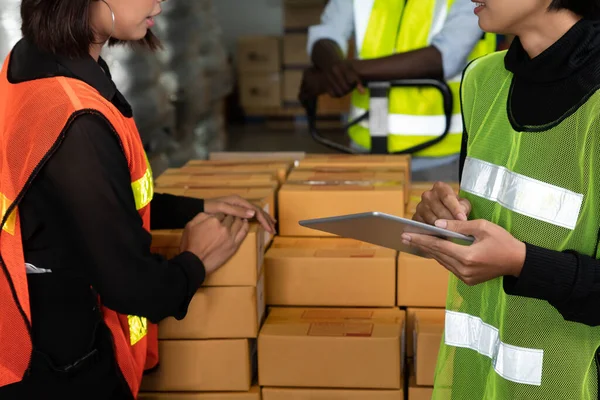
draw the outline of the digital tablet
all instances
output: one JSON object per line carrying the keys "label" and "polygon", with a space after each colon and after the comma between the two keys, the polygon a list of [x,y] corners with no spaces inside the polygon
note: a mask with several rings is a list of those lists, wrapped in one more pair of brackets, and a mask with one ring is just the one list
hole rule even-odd
{"label": "digital tablet", "polygon": [[429,235],[448,240],[461,245],[471,245],[475,238],[423,223],[400,217],[379,212],[361,213],[298,221],[301,226],[333,234],[346,238],[350,238],[388,248],[421,256],[417,250],[402,243],[401,235],[405,233],[412,233]]}

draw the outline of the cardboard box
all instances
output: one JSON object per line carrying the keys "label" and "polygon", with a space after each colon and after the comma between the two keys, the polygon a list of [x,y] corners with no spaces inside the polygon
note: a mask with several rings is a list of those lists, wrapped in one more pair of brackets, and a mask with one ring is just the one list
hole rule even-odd
{"label": "cardboard box", "polygon": [[404,400],[403,390],[363,390],[353,389],[348,390],[342,389],[300,389],[278,388],[262,388],[262,396],[263,400]]}
{"label": "cardboard box", "polygon": [[307,67],[311,65],[311,61],[307,51],[307,47],[308,35],[305,33],[288,33],[283,38],[283,62],[284,66]]}
{"label": "cardboard box", "polygon": [[284,31],[305,31],[309,27],[320,23],[325,4],[325,0],[321,1],[301,2],[302,3],[294,2],[284,2]]}
{"label": "cardboard box", "polygon": [[147,393],[140,393],[138,399],[139,400],[260,400],[261,398],[260,388],[258,386],[254,386],[247,392],[198,392],[194,393],[186,392],[188,393],[182,392],[178,393],[174,392],[160,393],[161,392]]}
{"label": "cardboard box", "polygon": [[408,155],[377,155],[363,154],[359,155],[337,154],[307,154],[306,158],[298,162],[297,168],[303,169],[326,168],[350,168],[354,169],[366,167],[373,168],[401,169],[405,171],[405,182],[411,182],[411,157]]}
{"label": "cardboard box", "polygon": [[[256,223],[251,223],[249,233],[235,254],[220,268],[212,274],[207,277],[203,286],[255,286],[259,278],[263,263],[265,247],[264,238],[265,238],[264,231],[260,225]],[[151,249],[153,253],[160,254],[167,258],[172,258],[180,253],[180,247],[181,237],[183,230],[158,230],[152,232],[152,242]]]}
{"label": "cardboard box", "polygon": [[239,84],[240,100],[243,107],[280,107],[282,102],[282,85],[280,72],[252,73],[247,72],[240,75]]}
{"label": "cardboard box", "polygon": [[157,192],[203,199],[209,199],[234,195],[237,195],[251,202],[260,206],[264,203],[263,210],[274,217],[276,216],[276,202],[275,189],[272,187],[252,187],[248,188],[240,187],[212,187],[196,188],[174,187],[157,188]]}
{"label": "cardboard box", "polygon": [[397,286],[397,305],[409,307],[438,307],[442,308],[446,306],[448,283],[450,272],[442,266],[435,260],[412,255],[408,253],[399,253],[398,257]]}
{"label": "cardboard box", "polygon": [[414,375],[411,375],[409,382],[408,395],[408,400],[431,400],[433,395],[433,387],[423,387],[417,386],[416,381]]}
{"label": "cardboard box", "polygon": [[294,161],[301,160],[306,156],[306,152],[211,152],[209,155],[209,160],[237,160],[250,161],[255,160]]}
{"label": "cardboard box", "polygon": [[258,341],[259,364],[259,382],[261,386],[325,388],[396,389],[401,389],[402,364],[403,356],[402,350],[405,312],[398,309],[365,309],[273,308],[261,330]]}
{"label": "cardboard box", "polygon": [[270,72],[277,73],[281,68],[281,46],[279,37],[273,36],[249,36],[238,39],[237,50],[237,61],[238,71],[242,73]]}
{"label": "cardboard box", "polygon": [[376,169],[363,168],[362,170],[355,169],[353,170],[348,169],[346,170],[330,171],[324,168],[317,168],[315,169],[296,169],[292,170],[287,179],[288,183],[322,182],[339,183],[350,183],[354,182],[359,183],[369,182],[382,184],[387,183],[402,184],[407,192],[409,182],[405,182],[405,171],[401,169],[394,170]]}
{"label": "cardboard box", "polygon": [[179,321],[171,317],[164,320],[159,324],[159,339],[206,339],[229,338],[256,338],[265,313],[265,281],[263,272],[255,287],[203,287],[195,294],[189,306],[187,314],[183,320]]}
{"label": "cardboard box", "polygon": [[159,342],[160,363],[156,371],[145,375],[142,383],[141,392],[200,391],[250,391],[252,376],[252,359],[254,342],[247,339],[232,339],[228,340],[163,340]]}
{"label": "cardboard box", "polygon": [[[411,185],[410,195],[408,201],[406,212],[407,218],[412,218],[416,212],[416,208],[421,201],[423,192],[433,189],[435,182],[412,182]],[[453,188],[458,195],[460,188],[459,183],[455,182],[448,182]]]}
{"label": "cardboard box", "polygon": [[434,378],[438,355],[443,336],[445,317],[445,310],[416,310],[414,313],[414,329],[413,333],[414,349],[414,363],[416,380],[416,384],[420,386],[433,386],[434,382]]}
{"label": "cardboard box", "polygon": [[293,164],[289,162],[269,163],[254,163],[232,162],[227,162],[221,161],[217,162],[205,161],[206,162],[191,161],[186,165],[179,169],[180,173],[206,174],[207,173],[235,174],[242,173],[265,174],[273,174],[281,184],[285,182]]}
{"label": "cardboard box", "polygon": [[283,75],[283,101],[288,104],[293,103],[291,104],[299,103],[298,97],[302,81],[303,71],[301,70],[284,70]]}
{"label": "cardboard box", "polygon": [[309,219],[364,212],[377,211],[399,216],[404,216],[404,185],[370,185],[362,184],[358,185],[330,184],[319,185],[301,184],[292,184],[286,183],[281,188],[278,194],[279,230],[281,236],[334,236],[331,234],[299,226],[299,221]]}
{"label": "cardboard box", "polygon": [[156,188],[170,187],[189,188],[216,187],[267,187],[271,186],[277,188],[279,184],[276,178],[271,174],[231,174],[227,175],[227,179],[223,179],[223,174],[204,175],[182,174],[163,174],[156,179],[155,184]]}
{"label": "cardboard box", "polygon": [[335,238],[296,238],[276,237],[271,247],[266,253],[264,267],[267,278],[267,304],[283,306],[350,306],[393,307],[395,302],[395,277],[396,251],[349,239]]}

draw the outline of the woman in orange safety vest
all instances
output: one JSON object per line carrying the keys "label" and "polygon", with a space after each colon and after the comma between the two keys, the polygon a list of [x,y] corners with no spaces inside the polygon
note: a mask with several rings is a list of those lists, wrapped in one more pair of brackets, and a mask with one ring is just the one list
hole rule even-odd
{"label": "woman in orange safety vest", "polygon": [[[17,43],[2,65],[0,80],[0,399],[136,399],[143,372],[158,365],[156,323],[167,317],[184,318],[190,300],[207,276],[221,266],[237,249],[248,231],[248,218],[256,217],[267,230],[274,233],[274,221],[258,208],[236,196],[206,201],[153,193],[152,174],[128,103],[112,82],[107,65],[99,56],[106,42],[135,42],[156,50],[159,42],[150,30],[161,9],[159,0],[23,0],[21,6],[23,39]],[[168,260],[150,253],[150,229],[184,229],[180,255]]]}

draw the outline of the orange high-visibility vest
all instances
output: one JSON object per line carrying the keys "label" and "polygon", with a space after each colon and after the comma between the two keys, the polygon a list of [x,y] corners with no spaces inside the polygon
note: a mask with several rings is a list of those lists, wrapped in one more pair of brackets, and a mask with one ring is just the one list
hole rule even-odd
{"label": "orange high-visibility vest", "polygon": [[[130,171],[135,202],[145,229],[150,230],[150,204],[153,194],[152,175],[138,130],[132,118],[125,118],[115,106],[100,95],[98,91],[80,80],[63,77],[54,77],[13,84],[8,81],[7,72],[10,59],[9,54],[0,73],[0,303],[0,387],[21,381],[29,366],[32,352],[30,304],[20,225],[19,204],[36,175],[60,145],[66,132],[77,116],[85,114],[95,114],[104,118],[109,122],[120,140]],[[158,362],[157,325],[149,324],[144,317],[122,315],[105,307],[101,307],[104,321],[111,331],[118,364],[133,394],[137,397],[144,369],[154,368]]]}

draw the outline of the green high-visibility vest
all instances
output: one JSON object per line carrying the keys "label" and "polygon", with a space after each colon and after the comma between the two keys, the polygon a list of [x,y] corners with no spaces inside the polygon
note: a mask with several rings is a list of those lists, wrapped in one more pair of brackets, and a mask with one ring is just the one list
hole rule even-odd
{"label": "green high-visibility vest", "polygon": [[[463,111],[468,139],[467,156],[461,184],[461,195],[473,204],[471,219],[485,219],[503,227],[519,240],[555,251],[572,250],[591,257],[599,258],[600,196],[600,175],[594,166],[600,159],[600,92],[596,92],[576,110],[547,126],[526,128],[524,132],[515,130],[509,119],[507,105],[514,76],[504,68],[505,51],[478,59],[469,66],[464,76],[462,89]],[[449,285],[444,340],[439,355],[433,400],[461,399],[585,400],[598,399],[598,369],[596,354],[600,347],[600,328],[567,321],[548,301],[508,295],[504,291],[502,277],[471,288],[452,276]]]}
{"label": "green high-visibility vest", "polygon": [[[372,59],[415,50],[430,46],[432,37],[440,31],[455,0],[420,0],[416,1],[396,0],[380,0],[364,1],[355,1],[356,39],[359,44],[358,56],[362,59]],[[396,88],[391,90],[389,97],[388,149],[390,153],[403,151],[431,140],[443,134],[446,122],[442,96],[438,90],[433,88]],[[419,156],[445,156],[458,153],[461,145],[462,123],[459,94],[461,75],[448,81],[454,97],[454,107],[451,128],[448,136],[439,143],[418,153]],[[371,149],[371,137],[367,120],[349,130],[350,137],[357,144],[367,149]],[[479,41],[469,58],[471,60],[490,53],[496,50],[496,34],[485,34],[484,38]],[[352,96],[351,117],[361,116],[369,107],[369,93],[361,94],[355,91]],[[364,25],[367,29],[359,29]]]}

